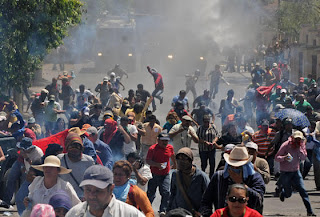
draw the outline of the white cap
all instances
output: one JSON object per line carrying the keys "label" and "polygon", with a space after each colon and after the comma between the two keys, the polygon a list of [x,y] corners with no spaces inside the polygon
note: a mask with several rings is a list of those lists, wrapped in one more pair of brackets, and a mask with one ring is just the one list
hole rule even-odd
{"label": "white cap", "polygon": [[258,148],[258,145],[256,143],[252,142],[248,142],[244,145],[248,148],[251,148],[256,150],[257,152]]}
{"label": "white cap", "polygon": [[281,89],[280,93],[287,93],[287,90],[285,89]]}

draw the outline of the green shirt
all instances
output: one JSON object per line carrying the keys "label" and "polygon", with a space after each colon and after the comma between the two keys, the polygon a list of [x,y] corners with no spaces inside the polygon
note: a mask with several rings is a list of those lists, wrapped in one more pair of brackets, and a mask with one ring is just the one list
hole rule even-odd
{"label": "green shirt", "polygon": [[296,109],[302,112],[303,113],[305,113],[308,105],[309,106],[313,109],[313,108],[310,103],[305,100],[304,99],[303,103],[299,102],[299,101],[295,103],[295,105]]}

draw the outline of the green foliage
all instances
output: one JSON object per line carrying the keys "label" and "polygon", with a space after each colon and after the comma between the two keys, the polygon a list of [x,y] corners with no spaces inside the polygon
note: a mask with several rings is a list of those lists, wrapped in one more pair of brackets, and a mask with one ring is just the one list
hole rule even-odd
{"label": "green foliage", "polygon": [[319,23],[320,19],[320,0],[302,0],[286,1],[282,0],[280,6],[279,10],[277,12],[277,16],[279,23],[278,27],[280,31],[285,33],[289,36],[296,38],[299,38],[300,29],[303,24],[309,24],[314,25]]}
{"label": "green foliage", "polygon": [[18,89],[24,85],[28,85],[28,83],[33,76],[34,72],[39,69],[44,58],[50,49],[58,47],[68,32],[68,27],[76,25],[81,22],[82,4],[79,0],[0,0],[0,88],[5,89],[12,86]]}

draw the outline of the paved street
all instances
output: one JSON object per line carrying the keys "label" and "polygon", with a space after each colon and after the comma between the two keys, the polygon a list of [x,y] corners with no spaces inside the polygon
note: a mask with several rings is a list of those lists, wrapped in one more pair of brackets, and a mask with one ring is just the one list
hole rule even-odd
{"label": "paved street", "polygon": [[[274,198],[273,194],[275,187],[275,182],[273,179],[267,186],[267,191],[265,195],[264,206],[264,216],[306,216],[306,212],[301,199],[298,193],[293,194],[291,198],[285,200],[285,202],[281,202],[278,198]],[[165,88],[163,105],[158,105],[158,110],[155,113],[163,126],[165,117],[170,108],[171,101],[174,96],[178,94],[179,90],[185,89],[185,82],[184,73],[177,75],[170,73],[162,72],[158,71],[163,74]],[[245,90],[249,83],[249,73],[240,74],[236,73],[225,73],[226,80],[230,83],[230,87],[222,83],[220,86],[219,94],[214,102],[216,105],[215,112],[216,114],[221,98],[226,97],[226,92],[232,87],[235,91],[235,97],[238,99],[244,96]],[[78,73],[84,65],[67,65],[67,70],[75,70],[76,78],[71,82],[73,88],[78,88],[79,84],[84,84],[93,91],[99,81],[100,83],[105,75],[101,73],[87,74]],[[134,74],[129,74],[129,79],[123,79],[123,82],[127,89],[122,94],[127,97],[127,92],[130,88],[136,90],[136,85],[139,83],[143,83],[146,90],[151,92],[153,89],[153,78],[146,71]],[[306,188],[309,194],[312,207],[314,211],[317,215],[320,215],[320,205],[319,198],[320,192],[315,190],[315,187],[312,170],[305,181]],[[44,65],[44,79],[50,81],[53,76],[57,76],[59,72],[51,70],[52,66],[51,64]],[[197,85],[198,95],[202,93],[205,88],[209,88],[207,78],[202,77]],[[195,164],[200,167],[197,145],[193,144],[192,148],[195,156]],[[159,206],[159,195],[158,195],[153,205],[155,211],[157,211]],[[44,87],[35,86],[31,89],[38,91]],[[15,210],[11,210],[10,213],[14,216],[18,216]],[[191,92],[188,95],[190,103],[193,101]],[[218,117],[216,120],[218,128],[220,128],[220,120]],[[0,216],[4,216],[4,209],[0,209]],[[220,151],[217,154],[217,162],[220,158]],[[187,73],[193,73],[192,69],[190,72],[184,72]],[[159,101],[155,102],[158,104]]]}

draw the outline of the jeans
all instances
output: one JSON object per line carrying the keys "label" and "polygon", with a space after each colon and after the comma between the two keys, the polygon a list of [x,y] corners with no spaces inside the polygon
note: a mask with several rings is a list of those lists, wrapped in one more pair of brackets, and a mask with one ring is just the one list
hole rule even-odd
{"label": "jeans", "polygon": [[152,107],[155,111],[156,107],[155,102],[155,98],[159,99],[160,100],[163,98],[160,96],[163,92],[163,89],[155,89],[152,93],[153,98],[154,98],[152,102]]}
{"label": "jeans", "polygon": [[201,168],[204,173],[206,169],[208,164],[208,158],[209,160],[210,170],[209,174],[209,178],[211,178],[214,173],[215,169],[215,163],[216,149],[214,149],[210,151],[199,151],[199,153],[201,161]]}
{"label": "jeans", "polygon": [[309,173],[311,166],[312,168],[313,162],[312,158],[313,150],[311,149],[307,149],[307,158],[306,158],[303,166],[303,170],[302,177],[304,178],[308,175],[308,171]]}
{"label": "jeans", "polygon": [[159,210],[159,212],[166,212],[167,208],[168,208],[170,193],[170,173],[166,175],[157,175],[153,174],[152,173],[153,177],[150,181],[149,179],[148,186],[147,195],[151,203],[152,205],[152,203],[155,198],[156,190],[158,186],[161,197],[161,202]]}
{"label": "jeans", "polygon": [[23,202],[24,198],[28,196],[29,192],[28,188],[31,183],[25,180],[20,187],[16,195],[16,203],[18,212],[20,216],[21,216],[26,207],[24,206]]}
{"label": "jeans", "polygon": [[291,197],[292,193],[292,185],[298,191],[301,197],[306,208],[308,213],[312,213],[313,212],[311,206],[308,195],[304,186],[304,184],[302,176],[299,170],[298,171],[290,172],[281,172],[280,176],[279,181],[280,186],[285,197],[287,198]]}
{"label": "jeans", "polygon": [[317,153],[313,152],[313,167],[315,184],[318,191],[320,188],[320,160],[319,162],[316,156],[316,154]]}
{"label": "jeans", "polygon": [[16,189],[16,184],[17,182],[20,178],[22,176],[21,169],[23,165],[23,163],[18,161],[15,161],[12,166],[10,171],[6,185],[6,192],[5,192],[3,200],[7,203],[10,204],[10,202]]}
{"label": "jeans", "polygon": [[[266,160],[268,163],[270,171],[270,174],[273,174],[274,172],[274,155],[270,155],[272,156],[268,156],[266,159]],[[262,158],[264,158],[263,156]]]}

